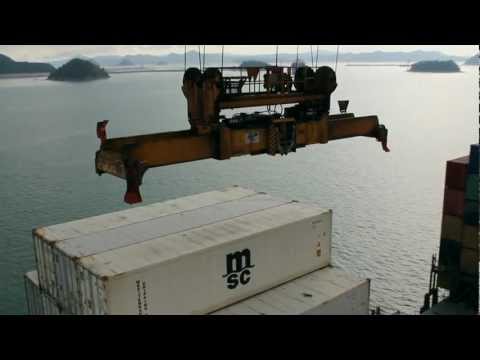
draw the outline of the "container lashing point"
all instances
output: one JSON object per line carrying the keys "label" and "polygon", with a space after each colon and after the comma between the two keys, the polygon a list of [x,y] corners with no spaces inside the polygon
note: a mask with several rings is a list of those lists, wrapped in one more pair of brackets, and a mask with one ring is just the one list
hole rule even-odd
{"label": "container lashing point", "polygon": [[97,136],[100,140],[102,145],[104,144],[107,138],[106,131],[106,127],[109,121],[110,120],[102,120],[104,121],[97,122]]}

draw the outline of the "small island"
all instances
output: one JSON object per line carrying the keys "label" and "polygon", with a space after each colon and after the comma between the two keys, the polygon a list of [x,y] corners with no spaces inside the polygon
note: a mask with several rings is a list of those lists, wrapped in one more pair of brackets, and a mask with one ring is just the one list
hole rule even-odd
{"label": "small island", "polygon": [[480,65],[480,53],[474,56],[473,56],[467,60],[464,64],[467,65]]}
{"label": "small island", "polygon": [[88,81],[101,79],[105,79],[110,77],[108,73],[104,69],[93,63],[89,61],[76,58],[71,60],[65,64],[55,71],[50,74],[47,80],[60,81]]}
{"label": "small island", "polygon": [[461,71],[458,65],[452,60],[446,61],[422,61],[412,64],[408,71],[413,72],[420,72],[441,73],[448,73],[459,72]]}
{"label": "small island", "polygon": [[4,55],[0,54],[0,74],[21,74],[44,73],[50,73],[56,70],[51,64],[44,63],[18,62]]}
{"label": "small island", "polygon": [[272,65],[262,61],[252,60],[245,60],[247,61],[243,61],[240,65],[240,67],[268,67]]}

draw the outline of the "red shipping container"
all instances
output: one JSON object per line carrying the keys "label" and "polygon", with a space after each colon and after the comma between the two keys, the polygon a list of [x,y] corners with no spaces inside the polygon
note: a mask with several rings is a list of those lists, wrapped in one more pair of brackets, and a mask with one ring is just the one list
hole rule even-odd
{"label": "red shipping container", "polygon": [[445,186],[451,189],[464,190],[465,188],[466,179],[468,171],[469,156],[463,157],[447,161]]}
{"label": "red shipping container", "polygon": [[443,213],[446,215],[450,215],[454,216],[463,217],[465,204],[465,195],[464,191],[457,190],[455,189],[445,188],[444,198]]}

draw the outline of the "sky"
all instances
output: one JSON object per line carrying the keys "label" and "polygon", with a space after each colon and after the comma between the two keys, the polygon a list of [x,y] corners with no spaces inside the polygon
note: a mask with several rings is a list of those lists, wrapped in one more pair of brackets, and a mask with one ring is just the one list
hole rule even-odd
{"label": "sky", "polygon": [[[184,45],[0,45],[0,53],[8,56],[18,61],[36,61],[62,59],[80,55],[88,56],[109,55],[146,54],[162,55],[172,52],[184,53]],[[394,51],[412,51],[416,50],[435,51],[440,51],[446,54],[461,56],[472,56],[478,52],[478,45],[340,45],[340,52],[347,52]],[[276,45],[225,45],[225,53],[244,54],[260,54],[275,53]],[[279,45],[279,52],[284,53],[295,53],[298,45]],[[221,52],[221,47],[214,45],[206,45],[206,52]],[[319,49],[336,51],[336,45],[319,45]],[[310,51],[310,45],[300,45],[300,52],[306,52]],[[195,50],[199,47],[195,45],[188,45],[186,50]],[[317,45],[313,45],[315,50]]]}

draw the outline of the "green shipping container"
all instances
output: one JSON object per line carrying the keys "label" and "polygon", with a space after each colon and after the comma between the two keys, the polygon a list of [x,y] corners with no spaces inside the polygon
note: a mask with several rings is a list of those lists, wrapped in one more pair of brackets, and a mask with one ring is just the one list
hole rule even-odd
{"label": "green shipping container", "polygon": [[468,201],[465,201],[464,216],[463,214],[464,219],[464,223],[468,225],[478,225],[479,223],[479,205],[478,201],[472,201],[466,200]]}
{"label": "green shipping container", "polygon": [[471,275],[477,275],[479,271],[479,254],[478,249],[474,250],[465,248],[462,248],[460,258],[460,272]]}
{"label": "green shipping container", "polygon": [[463,227],[462,238],[461,242],[463,248],[467,248],[472,249],[474,250],[479,248],[480,246],[479,235],[479,226],[477,225],[466,225]]}
{"label": "green shipping container", "polygon": [[474,201],[478,202],[479,194],[479,190],[478,186],[479,176],[477,175],[468,175],[466,183],[466,186],[465,197],[467,200]]}

